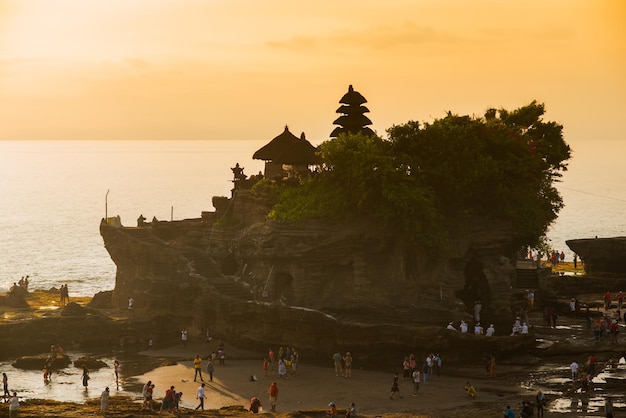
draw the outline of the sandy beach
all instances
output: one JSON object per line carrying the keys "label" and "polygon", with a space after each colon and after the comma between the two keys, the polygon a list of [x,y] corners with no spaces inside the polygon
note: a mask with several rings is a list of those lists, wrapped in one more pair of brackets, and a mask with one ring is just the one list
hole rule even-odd
{"label": "sandy beach", "polygon": [[[411,381],[403,380],[400,372],[400,399],[389,399],[393,373],[367,370],[366,365],[355,364],[351,378],[336,377],[329,354],[329,367],[308,365],[302,359],[298,375],[291,375],[286,379],[280,379],[274,371],[265,376],[262,367],[263,353],[257,354],[258,360],[251,360],[256,354],[226,347],[230,354],[224,365],[215,365],[214,382],[208,382],[208,375],[203,371],[207,387],[205,409],[217,409],[228,406],[239,405],[247,408],[251,397],[258,396],[261,400],[266,414],[269,410],[268,388],[273,381],[277,382],[279,389],[277,413],[325,409],[332,400],[340,410],[355,402],[360,416],[379,416],[385,414],[396,414],[400,416],[448,417],[491,416],[501,416],[507,403],[517,406],[524,399],[532,399],[535,392],[529,392],[522,398],[524,391],[514,380],[522,370],[511,366],[500,367],[500,377],[488,378],[483,368],[477,366],[464,368],[453,366],[450,370],[443,366],[441,376],[429,378],[425,384],[421,383],[418,395],[412,397],[413,387]],[[197,354],[204,356],[208,348],[206,344],[199,343],[141,353],[154,356],[171,358],[177,364],[164,366],[136,378],[140,382],[153,381],[157,398],[162,398],[165,389],[173,384],[178,392],[183,391],[182,406],[186,408],[195,408],[198,403],[195,397],[199,382],[193,382],[194,372],[192,358]],[[478,391],[477,399],[470,399],[462,388],[469,379]],[[256,375],[257,381],[250,381],[250,375]]]}
{"label": "sandy beach", "polygon": [[[324,417],[330,401],[335,402],[340,412],[354,402],[361,417],[428,417],[433,418],[454,417],[474,418],[501,417],[507,404],[513,406],[518,414],[523,400],[534,402],[538,382],[531,378],[544,364],[498,363],[496,377],[489,378],[481,361],[470,364],[447,364],[444,357],[441,376],[429,377],[426,383],[421,383],[418,395],[413,397],[412,381],[402,379],[401,360],[406,353],[398,353],[398,368],[384,371],[378,365],[353,363],[352,378],[336,377],[330,352],[327,365],[311,364],[301,357],[297,375],[292,374],[286,379],[280,379],[275,371],[270,371],[266,377],[262,366],[265,352],[253,352],[225,345],[227,357],[224,365],[216,364],[212,383],[206,371],[206,358],[218,345],[216,340],[206,343],[192,339],[186,347],[181,344],[139,352],[139,355],[154,358],[150,362],[162,365],[142,375],[125,374],[123,362],[120,370],[126,391],[118,393],[112,387],[111,404],[107,416],[129,417],[159,413],[141,410],[140,387],[150,379],[155,385],[155,402],[160,404],[166,389],[172,386],[183,393],[180,416],[233,416],[248,415],[249,399],[254,396],[261,399],[264,415],[280,417]],[[568,378],[570,358],[552,359],[552,376],[561,382],[555,392],[547,395],[546,416],[559,416],[565,418],[603,416],[601,405],[601,392],[596,397],[588,412],[584,412],[571,392],[571,382]],[[562,317],[558,328],[542,328],[541,310],[532,310],[530,320],[538,339],[558,341],[572,338],[592,350],[600,348],[586,328],[584,318]],[[22,417],[71,417],[99,413],[99,402],[96,391],[85,404],[61,403],[45,399],[31,399],[24,402],[20,413]],[[200,382],[194,382],[193,359],[198,353],[203,359],[202,370],[206,385],[205,412],[193,410],[197,405],[196,392]],[[279,391],[276,414],[269,411],[268,387],[274,381],[278,383]],[[389,399],[394,371],[400,374],[400,399]],[[463,387],[468,380],[474,385],[478,393],[477,398],[469,398]],[[415,355],[420,362],[428,347],[416,347]],[[602,294],[586,296],[591,301],[600,300]],[[608,345],[603,350],[615,351],[619,346]],[[0,417],[6,416],[6,408],[0,408]],[[91,381],[95,388],[100,388],[101,382]],[[250,376],[256,376],[257,381],[250,381]],[[621,403],[616,408],[625,408]]]}

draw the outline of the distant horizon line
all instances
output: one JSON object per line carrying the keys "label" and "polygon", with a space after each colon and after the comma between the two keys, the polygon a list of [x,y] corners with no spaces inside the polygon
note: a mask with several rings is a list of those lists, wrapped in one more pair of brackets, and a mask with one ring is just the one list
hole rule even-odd
{"label": "distant horizon line", "polygon": [[260,138],[252,139],[254,138],[238,138],[220,139],[216,138],[210,139],[197,139],[199,138],[192,139],[188,138],[180,139],[151,138],[128,138],[124,139],[120,138],[110,138],[106,139],[100,138],[85,138],[81,139],[77,138],[71,138],[61,139],[57,138],[53,139],[49,138],[45,139],[40,138],[38,139],[18,139],[0,138],[0,141],[205,141],[218,140],[223,141],[227,140],[240,141],[252,141],[265,140]]}

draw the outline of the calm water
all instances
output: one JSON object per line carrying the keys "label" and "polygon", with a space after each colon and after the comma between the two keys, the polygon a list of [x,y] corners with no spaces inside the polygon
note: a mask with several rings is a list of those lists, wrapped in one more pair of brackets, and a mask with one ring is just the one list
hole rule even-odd
{"label": "calm water", "polygon": [[0,141],[0,286],[5,288],[25,275],[31,276],[31,288],[49,289],[67,283],[71,294],[89,296],[99,291],[114,289],[115,267],[104,247],[99,232],[99,222],[105,215],[105,205],[109,216],[120,215],[124,225],[135,225],[137,217],[142,213],[149,221],[153,216],[166,220],[190,218],[199,218],[202,211],[213,210],[211,199],[214,195],[230,196],[232,173],[230,169],[238,161],[248,175],[257,173],[264,165],[251,159],[252,154],[269,140],[259,141],[87,141],[42,141],[22,142]]}
{"label": "calm water", "polygon": [[[90,399],[99,398],[105,387],[109,387],[112,396],[122,395],[136,397],[141,395],[141,384],[134,377],[145,373],[160,365],[161,358],[119,353],[113,357],[110,353],[99,356],[90,353],[86,356],[94,357],[106,363],[107,367],[90,370],[90,380],[87,388],[82,387],[82,368],[71,366],[54,372],[50,381],[44,381],[42,370],[26,370],[14,368],[10,362],[0,362],[0,372],[7,373],[10,391],[16,390],[22,399],[53,399],[57,401],[62,401],[82,403]],[[116,358],[120,363],[119,379],[116,381],[113,362]],[[73,360],[83,357],[85,353],[75,352],[65,352]]]}
{"label": "calm water", "polygon": [[[105,216],[105,204],[109,216],[120,215],[124,225],[134,225],[140,213],[150,220],[153,216],[166,220],[199,217],[202,211],[212,210],[211,197],[215,195],[230,196],[232,173],[230,169],[238,161],[247,175],[255,174],[264,167],[262,162],[251,159],[252,154],[272,138],[259,141],[30,141],[23,142],[0,141],[0,287],[5,288],[27,274],[31,277],[31,288],[47,289],[67,283],[72,295],[90,296],[100,291],[114,288],[115,267],[104,247],[98,230],[100,219]],[[597,141],[573,147],[574,157],[560,187],[566,206],[549,234],[555,248],[565,250],[570,261],[571,255],[564,243],[566,239],[626,235],[626,175],[619,160],[626,146],[615,143]]]}

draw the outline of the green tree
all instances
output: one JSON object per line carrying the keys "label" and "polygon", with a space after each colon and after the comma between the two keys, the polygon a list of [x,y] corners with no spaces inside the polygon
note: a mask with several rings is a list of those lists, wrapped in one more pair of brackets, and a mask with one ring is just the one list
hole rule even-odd
{"label": "green tree", "polygon": [[513,111],[489,109],[483,118],[449,114],[424,125],[414,120],[388,129],[388,140],[373,136],[345,134],[319,145],[319,153],[323,163],[316,174],[295,187],[282,187],[271,215],[274,219],[296,221],[318,218],[342,221],[356,217],[368,218],[412,242],[440,249],[445,247],[447,233],[474,217],[489,218],[508,221],[514,229],[513,247],[533,246],[539,242],[563,205],[562,199],[554,186],[561,172],[566,170],[571,151],[562,138],[562,126],[552,122],[543,122],[544,105],[534,102]]}

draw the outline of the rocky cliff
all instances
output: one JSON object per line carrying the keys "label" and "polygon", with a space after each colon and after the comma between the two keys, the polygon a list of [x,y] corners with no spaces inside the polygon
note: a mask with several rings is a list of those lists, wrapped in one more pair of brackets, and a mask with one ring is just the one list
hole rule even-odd
{"label": "rocky cliff", "polygon": [[580,256],[583,261],[586,274],[599,276],[606,275],[611,275],[624,276],[626,273],[626,237],[596,238],[567,240],[566,243],[570,249]]}
{"label": "rocky cliff", "polygon": [[[381,347],[411,350],[417,345],[425,350],[449,351],[461,339],[473,339],[474,335],[452,336],[444,329],[449,321],[471,320],[475,300],[482,300],[482,322],[494,322],[502,329],[511,329],[511,288],[515,270],[506,254],[510,239],[508,226],[494,222],[477,222],[456,233],[446,256],[434,256],[427,251],[401,242],[391,234],[365,222],[356,221],[340,225],[317,222],[295,225],[277,223],[264,218],[267,208],[251,191],[235,192],[232,199],[213,199],[217,212],[205,212],[201,219],[166,222],[156,221],[136,227],[121,226],[121,222],[102,221],[100,229],[106,247],[117,267],[113,305],[125,310],[129,296],[135,300],[136,315],[142,312],[152,315],[169,314],[176,316],[178,322],[199,333],[207,327],[232,342],[249,346],[294,345],[313,356],[325,356],[339,348],[375,352]],[[475,345],[481,356],[485,351],[498,352],[518,348],[517,343],[482,337]],[[519,339],[518,344],[527,344],[529,340]]]}

